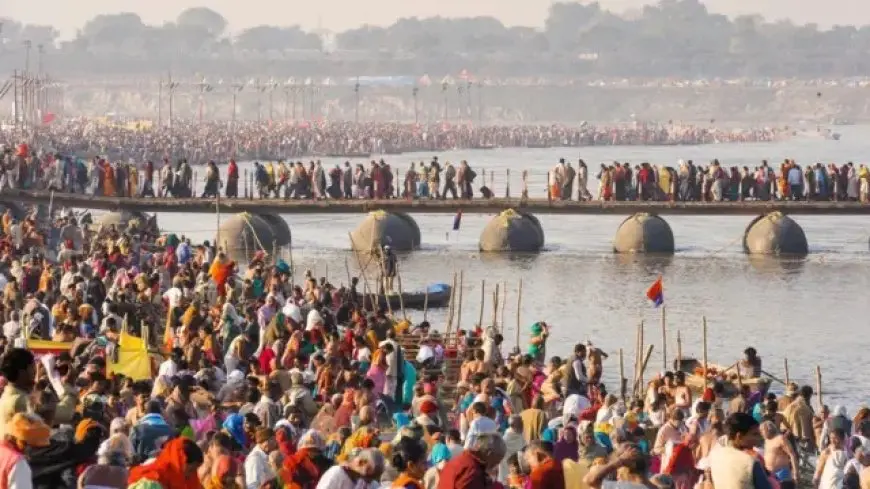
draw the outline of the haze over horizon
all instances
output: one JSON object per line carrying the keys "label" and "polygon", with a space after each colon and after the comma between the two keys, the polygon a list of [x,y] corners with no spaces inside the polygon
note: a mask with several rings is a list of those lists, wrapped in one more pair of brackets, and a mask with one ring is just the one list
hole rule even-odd
{"label": "haze over horizon", "polygon": [[[499,0],[441,0],[437,3],[418,0],[370,0],[366,2],[343,0],[320,0],[311,5],[304,4],[290,5],[268,0],[211,0],[207,3],[198,0],[78,0],[6,0],[0,4],[0,17],[8,17],[24,23],[49,24],[59,29],[62,39],[71,39],[86,22],[97,15],[130,12],[138,14],[145,23],[158,25],[175,19],[183,10],[194,7],[209,7],[227,18],[231,33],[258,25],[299,25],[306,30],[323,29],[339,31],[366,25],[388,25],[402,17],[460,17],[493,16],[509,27],[516,25],[542,27],[552,0],[509,1]],[[824,28],[839,24],[870,25],[870,4],[856,0],[829,0],[825,2],[808,2],[800,6],[789,0],[702,0],[710,11],[731,16],[759,14],[769,21],[788,19],[798,24],[815,23]],[[617,12],[627,12],[658,1],[652,0],[599,0],[603,8]]]}

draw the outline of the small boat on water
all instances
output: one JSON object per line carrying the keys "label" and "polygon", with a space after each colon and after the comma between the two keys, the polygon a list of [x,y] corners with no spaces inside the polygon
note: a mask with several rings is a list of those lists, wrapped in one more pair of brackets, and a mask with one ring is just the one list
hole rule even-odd
{"label": "small boat on water", "polygon": [[325,157],[332,158],[369,158],[371,155],[371,153],[357,152],[353,152],[349,153],[326,153]]}
{"label": "small boat on water", "polygon": [[[405,292],[400,296],[398,293],[392,294],[382,294],[378,296],[378,303],[385,306],[388,302],[391,309],[398,310],[404,305],[405,309],[413,309],[418,310],[448,307],[452,291],[452,285],[441,283],[430,284],[425,291]],[[371,303],[371,296],[367,296],[365,301],[366,305]]]}
{"label": "small boat on water", "polygon": [[526,148],[533,149],[544,149],[549,148],[552,146],[548,143],[544,142],[537,142],[533,143],[528,143],[526,144]]}
{"label": "small boat on water", "polygon": [[703,362],[696,359],[683,357],[683,359],[674,359],[674,370],[685,373],[686,384],[692,391],[703,392],[706,386],[711,386],[716,382],[722,382],[725,396],[730,398],[737,394],[740,384],[747,385],[753,388],[760,383],[770,381],[770,377],[765,376],[757,377],[739,377],[736,364],[728,367],[707,362],[707,377],[705,383]]}

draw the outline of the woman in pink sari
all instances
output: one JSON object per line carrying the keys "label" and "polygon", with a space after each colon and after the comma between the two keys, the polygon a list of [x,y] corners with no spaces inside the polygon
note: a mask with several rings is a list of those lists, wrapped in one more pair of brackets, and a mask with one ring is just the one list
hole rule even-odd
{"label": "woman in pink sari", "polygon": [[373,392],[378,393],[382,393],[386,382],[386,362],[385,360],[386,356],[380,349],[374,357],[373,355],[372,364],[367,373],[366,378],[371,379],[374,384]]}

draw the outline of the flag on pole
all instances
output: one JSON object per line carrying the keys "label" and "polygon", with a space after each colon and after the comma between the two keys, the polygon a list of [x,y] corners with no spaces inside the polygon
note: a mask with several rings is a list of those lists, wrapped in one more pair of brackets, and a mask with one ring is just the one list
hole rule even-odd
{"label": "flag on pole", "polygon": [[453,230],[457,232],[460,228],[462,216],[462,212],[460,208],[455,216],[453,222]]}
{"label": "flag on pole", "polygon": [[658,307],[662,305],[664,300],[663,289],[662,276],[659,276],[657,280],[649,287],[646,293],[647,298],[654,303],[655,306]]}

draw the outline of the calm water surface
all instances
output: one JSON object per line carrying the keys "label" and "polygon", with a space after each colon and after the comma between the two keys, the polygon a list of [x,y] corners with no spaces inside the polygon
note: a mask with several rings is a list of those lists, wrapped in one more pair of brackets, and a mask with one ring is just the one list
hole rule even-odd
{"label": "calm water surface", "polygon": [[[482,256],[476,251],[479,234],[492,215],[464,215],[460,232],[451,232],[453,216],[414,214],[423,236],[423,249],[400,257],[404,290],[419,289],[432,282],[452,282],[453,272],[464,271],[461,327],[471,327],[479,318],[481,281],[486,279],[485,323],[492,318],[491,290],[495,283],[507,284],[506,345],[512,348],[516,341],[518,280],[523,279],[523,295],[520,315],[521,341],[525,346],[530,323],[544,319],[553,326],[548,354],[569,355],[575,343],[589,339],[611,354],[605,377],[613,388],[618,374],[618,348],[624,348],[627,372],[632,369],[636,326],[642,319],[646,323],[645,341],[656,346],[645,378],[662,369],[660,313],[645,300],[644,292],[660,273],[664,276],[669,359],[675,356],[677,330],[682,336],[684,356],[702,357],[702,316],[708,319],[710,361],[728,365],[737,360],[746,346],[756,346],[768,372],[784,378],[783,359],[788,356],[791,378],[814,385],[814,368],[821,365],[826,404],[848,404],[852,412],[870,391],[870,378],[857,371],[862,353],[870,348],[868,335],[870,268],[869,217],[794,217],[807,233],[811,254],[805,261],[751,260],[742,253],[740,239],[750,218],[746,216],[668,216],[678,250],[672,258],[628,257],[612,255],[611,240],[624,216],[539,216],[546,235],[546,252],[524,257]],[[754,166],[764,158],[775,164],[788,156],[804,164],[818,162],[866,162],[870,148],[870,127],[837,127],[843,135],[841,142],[807,138],[773,144],[525,150],[461,151],[439,154],[441,161],[469,160],[475,168],[493,172],[496,195],[504,195],[507,168],[512,169],[511,194],[519,193],[521,169],[529,169],[531,196],[544,196],[546,173],[562,156],[571,162],[582,156],[594,174],[598,164],[613,160],[675,165],[679,158],[705,162],[718,157],[725,165]],[[346,261],[352,274],[359,273],[346,236],[363,218],[358,215],[287,215],[293,234],[293,255],[298,270],[312,269],[318,277],[327,274],[333,283],[347,283]],[[158,217],[161,228],[190,235],[193,239],[212,239],[216,226],[215,216],[163,214]],[[405,170],[412,161],[430,160],[431,153],[388,157],[394,168]],[[446,323],[446,309],[430,312],[430,322],[442,329]],[[594,193],[598,182],[592,181],[589,189]],[[323,160],[329,167],[339,161]]]}

